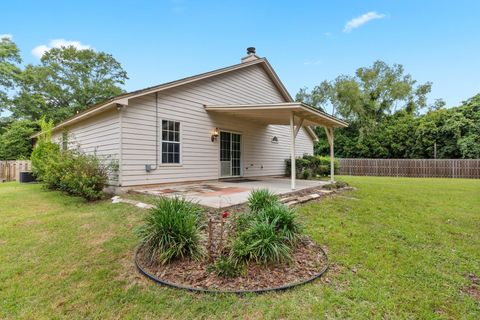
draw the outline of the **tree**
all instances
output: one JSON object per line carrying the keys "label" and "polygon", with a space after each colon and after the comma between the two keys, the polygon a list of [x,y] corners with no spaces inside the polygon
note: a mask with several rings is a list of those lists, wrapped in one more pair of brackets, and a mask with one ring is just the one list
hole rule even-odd
{"label": "tree", "polygon": [[[391,66],[381,61],[375,61],[372,66],[357,69],[354,76],[341,75],[332,81],[324,81],[309,93],[305,88],[300,90],[296,97],[298,100],[325,110],[327,105],[332,106],[332,114],[342,118],[349,122],[349,127],[335,132],[336,138],[336,153],[347,157],[370,157],[374,158],[391,156],[400,157],[406,157],[412,153],[404,142],[412,139],[410,122],[416,114],[427,106],[427,96],[431,89],[431,83],[419,84],[408,74],[406,74],[402,65],[396,64]],[[320,143],[315,150],[322,153],[326,152],[327,143]],[[390,128],[394,125],[398,126],[399,132]],[[319,137],[324,137],[324,132],[318,130]],[[442,104],[438,102],[438,107]]]}
{"label": "tree", "polygon": [[405,110],[410,113],[414,113],[427,106],[426,97],[431,89],[431,83],[417,85],[409,74],[405,74],[403,66],[398,64],[391,66],[382,61],[375,61],[371,67],[358,68],[354,76],[341,75],[332,81],[325,81],[313,89],[310,94],[306,93],[306,89],[302,89],[296,97],[301,101],[324,105],[329,102],[333,108],[333,114],[341,117],[350,122],[358,122],[362,128],[370,127],[383,120],[385,116],[393,114],[396,110]]}
{"label": "tree", "polygon": [[21,63],[21,59],[20,54],[18,48],[15,43],[11,41],[11,39],[7,37],[0,38],[0,114],[9,104],[8,92],[14,89],[16,83],[19,79],[21,73],[21,69],[17,65]]}
{"label": "tree", "polygon": [[0,160],[7,160],[28,159],[32,151],[32,144],[29,137],[38,129],[38,123],[27,120],[15,121],[7,127],[4,133],[0,135]]}
{"label": "tree", "polygon": [[10,109],[14,116],[32,120],[37,120],[44,116],[58,122],[83,110],[89,106],[106,100],[124,92],[118,85],[123,85],[128,78],[120,63],[110,55],[102,52],[96,52],[90,49],[79,50],[72,46],[67,47],[49,49],[42,57],[40,65],[27,65],[22,73],[19,92],[14,96],[13,105]]}
{"label": "tree", "polygon": [[309,94],[307,88],[301,88],[296,95],[296,101],[305,103],[309,105],[317,108],[322,111],[325,111],[323,106],[328,103],[329,98],[331,95],[331,86],[327,81],[323,81],[320,85],[314,87],[314,88]]}

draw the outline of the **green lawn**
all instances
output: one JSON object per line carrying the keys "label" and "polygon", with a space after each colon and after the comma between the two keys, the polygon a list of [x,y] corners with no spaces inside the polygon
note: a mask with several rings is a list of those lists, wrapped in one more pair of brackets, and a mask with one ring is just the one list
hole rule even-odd
{"label": "green lawn", "polygon": [[43,191],[40,185],[0,184],[0,318],[101,318],[239,318],[244,319],[273,318],[480,318],[480,303],[461,290],[471,284],[465,274],[472,273],[480,277],[480,180],[409,179],[342,177],[359,190],[305,205],[299,211],[307,231],[318,243],[327,246],[332,267],[322,280],[286,292],[247,296],[194,294],[155,285],[139,275],[133,266],[132,257],[136,241],[132,231],[145,211],[123,204],[112,205],[108,201],[92,204],[54,192]]}

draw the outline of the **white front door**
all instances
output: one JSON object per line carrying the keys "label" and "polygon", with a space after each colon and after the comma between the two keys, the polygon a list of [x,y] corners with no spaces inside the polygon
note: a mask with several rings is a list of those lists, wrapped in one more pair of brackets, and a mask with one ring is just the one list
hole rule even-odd
{"label": "white front door", "polygon": [[220,134],[220,177],[228,177],[241,176],[241,135],[236,133],[221,131]]}

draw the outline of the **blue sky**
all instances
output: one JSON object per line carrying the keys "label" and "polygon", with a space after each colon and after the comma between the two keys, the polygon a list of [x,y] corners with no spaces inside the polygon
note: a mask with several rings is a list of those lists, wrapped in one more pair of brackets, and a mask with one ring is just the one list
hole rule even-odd
{"label": "blue sky", "polygon": [[4,1],[1,5],[0,34],[10,34],[21,50],[25,63],[36,63],[39,59],[34,55],[53,46],[75,40],[77,46],[87,46],[110,53],[121,62],[130,77],[124,89],[129,91],[238,63],[248,46],[256,46],[258,55],[267,57],[292,95],[304,86],[311,87],[326,79],[332,79],[341,74],[352,74],[356,68],[369,65],[378,58],[389,63],[401,63],[412,76],[420,82],[433,81],[433,89],[429,99],[444,98],[450,107],[480,92],[480,1],[406,1],[281,1],[204,1],[182,0],[150,1],[45,1]]}

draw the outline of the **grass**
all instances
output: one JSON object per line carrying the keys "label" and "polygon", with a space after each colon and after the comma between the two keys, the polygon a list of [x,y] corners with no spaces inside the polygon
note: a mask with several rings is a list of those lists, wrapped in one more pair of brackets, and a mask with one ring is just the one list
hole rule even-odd
{"label": "grass", "polygon": [[341,177],[359,190],[303,206],[298,212],[307,232],[319,243],[328,247],[332,267],[324,279],[286,292],[244,296],[195,294],[158,286],[139,276],[132,264],[132,255],[137,241],[132,229],[140,224],[144,211],[125,204],[112,205],[108,201],[91,204],[54,192],[43,191],[40,185],[0,184],[0,319],[103,318],[223,318],[269,319],[284,318],[480,318],[480,303],[461,290],[470,283],[465,275],[469,273],[480,274],[480,180],[471,180]]}

